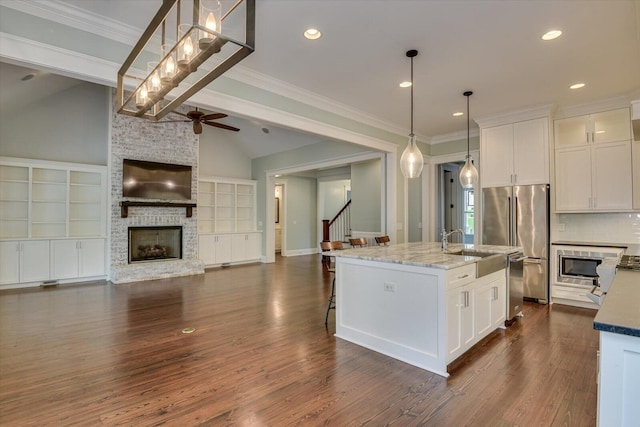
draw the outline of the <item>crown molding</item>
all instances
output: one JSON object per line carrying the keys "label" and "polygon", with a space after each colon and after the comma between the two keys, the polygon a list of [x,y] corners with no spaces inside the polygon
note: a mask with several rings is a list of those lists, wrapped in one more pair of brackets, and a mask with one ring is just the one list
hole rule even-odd
{"label": "crown molding", "polygon": [[593,102],[580,104],[571,106],[559,107],[556,112],[555,119],[559,119],[564,118],[584,115],[593,113],[621,108],[628,108],[635,94],[631,93],[629,95],[619,96],[608,98]]}
{"label": "crown molding", "polygon": [[133,46],[136,42],[143,30],[86,10],[63,2],[58,2],[39,0],[26,1],[20,0],[3,0],[2,6],[6,7],[47,20],[55,22],[109,39]]}
{"label": "crown molding", "polygon": [[[37,17],[55,22],[125,44],[134,46],[143,30],[63,2],[57,2],[37,0],[27,2],[18,0],[4,0],[2,5]],[[286,98],[330,112],[351,120],[391,133],[399,135],[408,134],[407,130],[384,120],[364,113],[356,109],[331,99],[245,67],[241,65],[234,67],[225,73],[225,77],[250,85]],[[430,137],[422,135],[416,135],[419,142],[430,143]]]}
{"label": "crown molding", "polygon": [[[467,130],[457,131],[446,134],[435,136],[431,138],[430,145],[434,145],[444,143],[455,141],[464,140],[467,138]],[[471,129],[469,135],[471,137],[475,137],[479,136],[479,129]]]}
{"label": "crown molding", "polygon": [[554,104],[548,104],[546,105],[538,106],[506,113],[485,117],[478,118],[473,120],[482,128],[484,128],[501,125],[539,118],[546,117],[551,118],[553,113],[554,108]]}

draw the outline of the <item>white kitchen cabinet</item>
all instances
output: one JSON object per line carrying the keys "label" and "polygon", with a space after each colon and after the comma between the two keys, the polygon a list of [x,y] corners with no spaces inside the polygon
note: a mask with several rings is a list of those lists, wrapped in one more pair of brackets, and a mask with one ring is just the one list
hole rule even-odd
{"label": "white kitchen cabinet", "polygon": [[632,184],[633,190],[633,210],[640,210],[640,141],[632,141],[632,168],[633,180]]}
{"label": "white kitchen cabinet", "polygon": [[49,240],[28,240],[26,241],[4,241],[0,242],[0,284],[9,284],[33,282],[49,280],[50,276],[49,263],[49,257],[50,251],[49,244]]}
{"label": "white kitchen cabinet", "polygon": [[631,141],[620,141],[618,142],[589,144],[584,146],[572,146],[556,150],[556,211],[561,212],[618,211],[632,210],[632,172]]}
{"label": "white kitchen cabinet", "polygon": [[555,143],[556,149],[570,146],[603,143],[627,140],[631,140],[630,116],[630,112],[629,108],[623,108],[614,110],[579,116],[555,120],[554,124],[555,132]]}
{"label": "white kitchen cabinet", "polygon": [[232,238],[232,262],[238,262],[260,259],[260,249],[261,237],[259,233],[245,233],[243,234],[234,234]]}
{"label": "white kitchen cabinet", "polygon": [[506,271],[502,270],[477,279],[474,274],[460,286],[451,288],[451,281],[448,282],[446,299],[447,321],[447,361],[451,362],[496,329],[503,326],[506,318]]}
{"label": "white kitchen cabinet", "polygon": [[611,212],[628,211],[633,209],[633,170],[632,166],[634,162],[631,144],[631,130],[630,113],[628,107],[615,110],[557,120],[554,124],[555,130],[555,145],[556,212]]}
{"label": "white kitchen cabinet", "polygon": [[101,276],[105,274],[105,239],[73,239],[69,240],[51,240],[51,279],[55,280],[86,277]]}
{"label": "white kitchen cabinet", "polygon": [[481,165],[480,171],[482,187],[489,187],[549,183],[549,127],[548,118],[539,118],[504,125],[489,127],[481,129],[480,151]]}

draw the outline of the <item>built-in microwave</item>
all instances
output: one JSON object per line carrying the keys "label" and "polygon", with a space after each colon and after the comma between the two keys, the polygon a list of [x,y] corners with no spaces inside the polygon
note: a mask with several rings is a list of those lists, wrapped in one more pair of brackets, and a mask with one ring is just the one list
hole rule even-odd
{"label": "built-in microwave", "polygon": [[598,284],[598,278],[597,267],[606,259],[610,259],[619,260],[623,252],[622,248],[590,248],[586,247],[572,248],[562,248],[558,247],[555,251],[557,266],[557,273],[556,283],[564,284],[593,286]]}

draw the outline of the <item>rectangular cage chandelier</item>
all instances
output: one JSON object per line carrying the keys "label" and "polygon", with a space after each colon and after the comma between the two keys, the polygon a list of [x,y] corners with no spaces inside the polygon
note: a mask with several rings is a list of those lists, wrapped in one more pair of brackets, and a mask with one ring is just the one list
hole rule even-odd
{"label": "rectangular cage chandelier", "polygon": [[162,118],[254,51],[255,47],[255,0],[165,0],[117,73],[117,109],[118,113],[155,120]]}

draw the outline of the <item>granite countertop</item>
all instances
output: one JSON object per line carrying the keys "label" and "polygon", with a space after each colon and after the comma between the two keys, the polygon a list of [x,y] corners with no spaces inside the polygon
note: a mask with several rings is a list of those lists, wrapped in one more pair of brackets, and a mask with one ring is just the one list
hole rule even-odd
{"label": "granite countertop", "polygon": [[485,245],[461,244],[450,243],[446,252],[442,251],[440,242],[415,242],[384,246],[376,246],[361,248],[354,248],[331,252],[332,256],[357,259],[436,268],[443,269],[451,269],[480,261],[480,257],[450,254],[464,249],[499,254],[508,254],[520,251],[520,247]]}
{"label": "granite countertop", "polygon": [[594,320],[594,329],[602,331],[640,337],[640,272],[618,269],[614,280]]}

